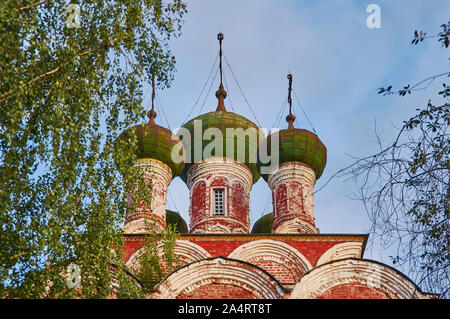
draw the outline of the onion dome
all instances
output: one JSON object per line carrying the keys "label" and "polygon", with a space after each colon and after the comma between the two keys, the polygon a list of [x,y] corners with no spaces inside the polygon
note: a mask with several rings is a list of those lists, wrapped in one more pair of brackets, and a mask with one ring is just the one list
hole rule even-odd
{"label": "onion dome", "polygon": [[[257,149],[260,142],[264,139],[264,135],[256,124],[242,116],[226,110],[224,103],[227,94],[222,83],[222,56],[221,43],[223,38],[223,34],[219,32],[218,37],[220,45],[220,62],[219,66],[220,70],[220,85],[216,93],[218,104],[216,111],[203,114],[187,122],[180,130],[181,136],[184,129],[190,132],[190,138],[187,143],[183,137],[183,143],[186,156],[186,164],[180,177],[185,183],[187,179],[186,174],[190,167],[197,162],[203,161],[208,158],[215,158],[220,157],[242,162],[252,171],[254,184],[260,177],[257,167]],[[222,136],[214,136],[210,139],[203,138],[203,134],[210,128],[219,129]],[[204,152],[205,148],[212,142],[219,147],[222,146],[221,152],[214,149],[210,152]],[[193,145],[197,143],[201,149],[201,158],[197,158],[195,153],[198,152]],[[227,129],[233,129],[233,133],[227,134]],[[227,154],[227,149],[233,150],[232,154]],[[244,144],[244,150],[239,146]],[[197,137],[200,132],[201,136]],[[201,141],[197,140],[201,137]]]}
{"label": "onion dome", "polygon": [[170,210],[166,210],[166,220],[167,226],[172,225],[173,225],[174,229],[180,233],[188,233],[188,229],[187,224],[183,218],[176,212]]}
{"label": "onion dome", "polygon": [[121,135],[124,136],[127,131],[137,137],[137,146],[136,155],[138,159],[154,159],[162,162],[170,168],[172,172],[172,178],[176,177],[182,172],[184,164],[184,151],[182,147],[178,154],[180,157],[180,163],[172,159],[172,150],[175,145],[182,141],[167,128],[160,126],[155,123],[155,119],[157,115],[154,109],[154,81],[152,81],[153,90],[152,95],[152,107],[148,114],[150,119],[148,123],[139,124],[130,128]]}
{"label": "onion dome", "polygon": [[137,125],[133,127],[135,135],[137,139],[137,152],[136,154],[139,159],[149,158],[158,160],[169,166],[172,172],[172,176],[175,177],[181,173],[185,162],[177,163],[172,159],[172,150],[175,145],[180,142],[180,139],[168,129],[158,125],[153,121],[156,116],[156,112],[149,111],[150,118],[150,121],[146,124]]}
{"label": "onion dome", "polygon": [[[326,164],[327,154],[327,150],[325,146],[316,134],[305,129],[299,129],[294,127],[295,116],[291,113],[292,103],[291,97],[292,79],[292,75],[288,74],[289,84],[289,90],[288,101],[290,105],[289,115],[285,118],[288,123],[288,128],[274,133],[270,134],[263,143],[265,143],[270,156],[272,139],[278,139],[279,147],[278,146],[279,164],[290,162],[301,162],[311,167],[314,171],[317,179],[321,176]],[[268,165],[260,162],[260,159],[258,164],[260,170],[262,166]],[[261,174],[267,182],[268,174]]]}
{"label": "onion dome", "polygon": [[[189,131],[191,138],[189,143],[184,143],[184,147],[186,154],[190,154],[190,158],[186,158],[186,164],[180,177],[186,182],[186,174],[190,167],[195,163],[209,158],[218,157],[226,158],[240,162],[243,158],[243,162],[253,173],[253,184],[259,179],[260,175],[257,168],[257,149],[260,142],[264,139],[264,135],[259,129],[257,125],[244,117],[234,113],[225,110],[206,113],[195,118],[186,123],[183,128]],[[222,136],[213,136],[214,141],[202,138],[201,143],[195,140],[194,128],[199,131],[200,126],[203,134],[208,128],[215,128],[220,130]],[[222,152],[213,149],[210,153],[205,154],[204,149],[211,143],[215,143],[218,147],[222,147]],[[198,148],[201,144],[201,159],[195,158],[195,143],[198,143]],[[232,129],[236,134],[229,136],[226,129]],[[227,154],[227,149],[233,150],[232,154]],[[249,134],[243,134],[247,131]],[[239,147],[243,144],[243,148]]]}
{"label": "onion dome", "polygon": [[270,213],[263,216],[255,222],[251,231],[252,234],[271,234],[272,230],[273,222],[273,213]]}

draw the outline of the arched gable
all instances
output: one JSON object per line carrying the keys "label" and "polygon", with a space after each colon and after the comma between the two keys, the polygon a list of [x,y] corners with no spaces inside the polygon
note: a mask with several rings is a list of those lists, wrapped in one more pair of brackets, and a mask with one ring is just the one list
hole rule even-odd
{"label": "arched gable", "polygon": [[350,257],[358,258],[362,258],[362,242],[346,242],[344,243],[336,244],[327,250],[319,259],[316,264],[316,266],[332,261],[341,259],[352,258]]}
{"label": "arched gable", "polygon": [[[210,253],[200,246],[196,244],[189,241],[183,240],[177,240],[174,249],[174,254],[179,257],[182,265],[185,264],[191,263],[198,260],[207,258],[211,257]],[[131,255],[126,264],[127,267],[137,273],[139,269],[139,258],[142,254],[144,252],[144,248],[141,248],[132,255]],[[162,257],[163,253],[162,248],[160,245],[158,254]]]}
{"label": "arched gable", "polygon": [[284,288],[276,279],[263,269],[247,262],[224,257],[215,257],[197,261],[180,268],[169,275],[158,285],[154,297],[163,299],[180,298],[185,298],[194,294],[203,298],[215,298],[219,292],[212,291],[208,288],[220,286],[223,289],[235,292],[238,288],[245,298],[272,299],[281,299],[284,293]]}
{"label": "arched gable", "polygon": [[309,261],[297,250],[284,242],[272,240],[257,240],[242,245],[237,248],[227,257],[246,261],[261,267],[272,273],[279,281],[286,282],[295,282],[299,279],[301,275],[310,270],[312,267]]}
{"label": "arched gable", "polygon": [[392,268],[376,261],[353,258],[348,258],[326,263],[314,268],[302,276],[292,291],[290,298],[299,299],[334,298],[345,298],[349,299],[362,298],[366,299],[370,298],[405,299],[419,299],[432,297],[432,295],[422,293],[418,287],[406,276]]}

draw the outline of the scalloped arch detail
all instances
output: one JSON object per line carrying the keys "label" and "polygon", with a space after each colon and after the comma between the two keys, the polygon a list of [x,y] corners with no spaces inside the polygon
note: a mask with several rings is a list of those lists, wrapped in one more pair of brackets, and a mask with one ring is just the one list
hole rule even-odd
{"label": "scalloped arch detail", "polygon": [[352,258],[350,257],[358,258],[362,258],[362,244],[355,242],[348,242],[344,243],[337,244],[328,249],[319,259],[316,264],[317,267],[328,262],[341,259]]}
{"label": "scalloped arch detail", "polygon": [[262,269],[249,263],[238,260],[222,257],[216,257],[200,260],[187,265],[175,271],[168,276],[158,285],[154,298],[167,299],[177,298],[177,296],[189,293],[204,286],[215,284],[219,284],[239,287],[252,294],[254,298],[261,299],[278,299],[282,298],[284,294],[284,290],[280,283],[272,276]]}
{"label": "scalloped arch detail", "polygon": [[357,285],[376,290],[376,293],[382,294],[389,299],[422,299],[431,298],[431,295],[422,293],[418,287],[407,277],[394,269],[375,261],[352,258],[348,258],[327,263],[317,267],[302,276],[292,291],[290,298],[295,299],[316,299],[329,290],[340,285]]}
{"label": "scalloped arch detail", "polygon": [[[175,245],[174,252],[180,259],[182,264],[186,264],[191,263],[195,261],[211,257],[210,253],[200,246],[196,244],[186,240],[177,240]],[[141,248],[132,254],[126,263],[126,266],[136,272],[139,270],[139,258],[145,250]],[[161,244],[158,248],[158,253],[162,258],[162,247]]]}
{"label": "scalloped arch detail", "polygon": [[264,262],[269,261],[275,262],[288,269],[295,281],[296,281],[306,272],[313,268],[307,258],[297,250],[284,242],[266,239],[258,240],[247,243],[240,246],[230,253],[228,257],[245,261],[255,264],[262,261]]}

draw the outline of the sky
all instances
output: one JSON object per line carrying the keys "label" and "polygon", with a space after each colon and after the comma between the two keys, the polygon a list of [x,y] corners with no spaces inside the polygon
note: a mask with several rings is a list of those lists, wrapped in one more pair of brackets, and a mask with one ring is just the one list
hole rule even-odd
{"label": "sky", "polygon": [[[449,21],[450,2],[442,0],[424,1],[395,1],[329,0],[325,1],[275,0],[195,0],[187,2],[187,10],[181,36],[170,41],[171,50],[177,61],[175,78],[170,88],[157,92],[160,102],[168,119],[169,128],[173,130],[180,127],[195,105],[189,119],[216,109],[217,101],[214,94],[220,84],[217,76],[211,88],[209,82],[200,96],[218,53],[217,32],[224,33],[223,51],[231,68],[224,61],[224,73],[228,98],[224,101],[228,111],[233,111],[268,129],[273,127],[286,128],[286,108],[278,125],[275,120],[287,95],[287,73],[293,74],[293,89],[314,129],[327,148],[327,165],[315,188],[320,189],[334,173],[354,162],[351,156],[363,157],[376,153],[378,149],[375,132],[379,131],[386,142],[392,141],[403,121],[414,115],[416,108],[426,105],[429,99],[437,99],[437,91],[442,85],[437,81],[424,90],[405,97],[378,95],[378,88],[390,85],[400,88],[409,83],[414,84],[430,76],[449,70],[448,53],[434,38],[411,46],[414,30],[423,30],[430,34],[440,33],[440,25]],[[316,225],[322,233],[342,233],[365,234],[369,232],[370,222],[362,203],[350,198],[357,189],[353,182],[334,178],[314,196]],[[250,216],[252,224],[263,215],[273,211],[268,184],[261,178],[253,187],[250,196]],[[177,176],[170,185],[166,208],[177,211],[188,223],[189,193],[187,186]],[[364,257],[381,261],[392,265],[388,257],[392,253],[375,246],[367,248]],[[294,97],[295,127],[313,130]],[[367,19],[374,12],[365,10],[372,4],[377,4],[380,10],[380,28],[368,28]],[[162,113],[157,107],[159,125],[168,126]],[[144,98],[144,104],[150,105],[150,93]],[[235,83],[233,72],[240,87]],[[254,111],[254,116],[245,99]]]}

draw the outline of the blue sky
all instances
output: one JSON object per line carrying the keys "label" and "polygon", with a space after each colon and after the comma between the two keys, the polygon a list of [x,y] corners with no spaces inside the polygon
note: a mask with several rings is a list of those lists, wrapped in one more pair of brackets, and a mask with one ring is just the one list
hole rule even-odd
{"label": "blue sky", "polygon": [[[429,99],[437,100],[437,91],[441,85],[438,80],[425,90],[406,97],[377,95],[377,89],[391,84],[399,88],[409,83],[414,84],[432,75],[449,70],[448,52],[440,47],[435,38],[415,46],[411,44],[414,30],[426,30],[428,35],[440,32],[440,25],[449,21],[450,2],[441,0],[425,1],[361,1],[227,0],[195,0],[188,3],[182,37],[171,40],[171,49],[177,60],[175,79],[170,88],[157,92],[172,129],[180,127],[200,94],[218,52],[217,32],[224,32],[223,50],[242,89],[263,128],[271,128],[287,94],[287,73],[293,73],[293,88],[318,135],[328,149],[327,167],[314,188],[319,189],[334,173],[352,162],[351,156],[366,156],[378,151],[374,129],[380,130],[385,141],[391,141],[402,122],[414,114],[417,107],[425,105]],[[371,227],[362,203],[347,198],[357,189],[351,180],[335,179],[314,196],[316,224],[323,233],[367,233]],[[264,180],[260,179],[252,188],[250,202],[250,214],[252,224],[265,213],[271,212],[270,190]],[[226,108],[231,111],[230,98],[235,112],[251,120],[256,121],[234,81],[232,74],[224,62],[224,69],[229,98],[225,100]],[[169,185],[168,209],[178,210],[188,222],[189,191],[179,177]],[[190,118],[215,110],[217,103],[214,93],[218,86],[217,77],[200,113],[205,91]],[[367,14],[366,9],[369,4],[378,4],[381,11],[381,28],[369,29],[366,24]],[[365,257],[391,264],[388,257],[392,253],[375,247],[366,249]],[[293,98],[296,127],[312,130]],[[159,110],[157,124],[168,126]],[[285,111],[279,128],[286,128]],[[144,104],[150,106],[150,93],[144,99]]]}

